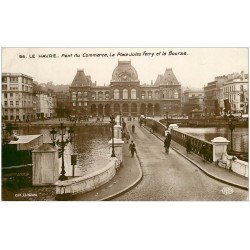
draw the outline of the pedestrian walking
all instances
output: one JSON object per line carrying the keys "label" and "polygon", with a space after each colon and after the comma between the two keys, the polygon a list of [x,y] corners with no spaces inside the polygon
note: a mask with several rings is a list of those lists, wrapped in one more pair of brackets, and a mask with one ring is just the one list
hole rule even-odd
{"label": "pedestrian walking", "polygon": [[133,158],[135,151],[136,153],[136,148],[134,143],[132,140],[129,146],[129,150],[131,151],[131,155]]}
{"label": "pedestrian walking", "polygon": [[135,130],[135,125],[133,123],[132,127],[132,131],[134,134]]}
{"label": "pedestrian walking", "polygon": [[128,131],[126,134],[126,138],[127,142],[128,143],[130,139],[130,135]]}
{"label": "pedestrian walking", "polygon": [[123,119],[122,124],[122,128],[124,131],[126,127],[126,123]]}
{"label": "pedestrian walking", "polygon": [[164,141],[165,152],[168,153],[169,153],[169,149],[171,141],[171,134],[169,133],[168,132]]}
{"label": "pedestrian walking", "polygon": [[207,156],[207,148],[205,143],[203,143],[201,148],[200,152],[203,158],[203,162],[205,163]]}
{"label": "pedestrian walking", "polygon": [[191,144],[191,140],[189,137],[186,142],[186,152],[189,154],[191,151],[192,145]]}
{"label": "pedestrian walking", "polygon": [[139,122],[141,128],[142,125],[142,120],[140,118]]}
{"label": "pedestrian walking", "polygon": [[122,134],[122,139],[123,141],[126,136],[126,133],[123,129]]}

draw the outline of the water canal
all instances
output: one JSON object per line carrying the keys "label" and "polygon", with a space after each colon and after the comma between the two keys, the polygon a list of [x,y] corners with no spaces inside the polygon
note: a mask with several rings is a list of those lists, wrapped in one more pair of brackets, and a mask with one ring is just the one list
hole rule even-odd
{"label": "water canal", "polygon": [[[77,154],[77,165],[75,168],[75,176],[81,176],[90,173],[99,169],[105,166],[108,161],[109,155],[109,147],[108,142],[110,138],[110,130],[109,126],[84,126],[80,127],[77,127],[76,126],[72,144],[68,144],[65,150],[65,161],[66,175],[72,175],[72,168],[70,160],[70,154]],[[51,127],[25,127],[18,130],[20,135],[27,134],[25,135],[38,134],[43,134],[44,143],[51,143],[50,134]],[[58,134],[57,136],[58,140],[60,137]],[[58,165],[61,166],[61,164]]]}
{"label": "water canal", "polygon": [[[230,142],[231,135],[231,131],[227,128],[219,128],[213,127],[201,128],[197,128],[183,127],[177,129],[181,132],[182,132],[186,133],[205,140],[210,142],[213,138],[221,136],[227,138]],[[234,131],[233,132],[233,150],[238,151],[244,152],[248,152],[248,128],[236,127]],[[229,146],[230,148],[230,143]]]}

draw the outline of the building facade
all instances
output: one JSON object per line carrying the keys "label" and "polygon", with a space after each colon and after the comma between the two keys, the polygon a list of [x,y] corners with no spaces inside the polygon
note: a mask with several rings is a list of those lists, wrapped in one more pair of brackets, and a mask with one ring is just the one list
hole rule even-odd
{"label": "building facade", "polygon": [[202,89],[191,89],[187,88],[189,89],[184,90],[182,95],[182,99],[183,113],[187,115],[190,115],[194,109],[195,110],[200,111],[200,113],[203,113],[204,111],[204,90]]}
{"label": "building facade", "polygon": [[226,112],[236,113],[247,114],[248,112],[248,87],[249,83],[248,74],[244,74],[244,71],[241,76],[236,78],[237,79],[229,80],[223,85],[224,99],[225,104],[228,105]]}
{"label": "building facade", "polygon": [[78,70],[69,89],[70,95],[71,110],[73,115],[80,116],[109,116],[112,114],[116,115],[120,113],[124,116],[137,116],[141,115],[152,116],[158,116],[163,115],[167,112],[170,114],[181,114],[181,86],[174,74],[172,70],[167,68],[164,75],[159,75],[154,83],[141,85],[137,72],[130,61],[119,61],[117,66],[112,73],[110,84],[106,86],[98,86],[92,82],[90,76],[86,76],[83,70]]}
{"label": "building facade", "polygon": [[248,74],[246,74],[242,71],[241,73],[234,73],[222,76],[215,77],[214,81],[207,84],[204,88],[204,97],[205,113],[209,115],[215,115],[217,116],[230,113],[248,113]]}
{"label": "building facade", "polygon": [[31,120],[35,119],[35,111],[33,108],[33,78],[29,76],[19,73],[2,73],[2,116],[5,121],[22,121]]}

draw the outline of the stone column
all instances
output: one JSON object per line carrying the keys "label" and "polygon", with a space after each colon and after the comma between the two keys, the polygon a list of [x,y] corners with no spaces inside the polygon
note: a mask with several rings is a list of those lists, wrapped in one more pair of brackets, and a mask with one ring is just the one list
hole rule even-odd
{"label": "stone column", "polygon": [[227,147],[230,141],[229,142],[226,138],[222,137],[217,137],[212,140],[211,141],[213,145],[213,162],[217,162],[217,160],[219,160],[223,158],[223,157],[227,152]]}
{"label": "stone column", "polygon": [[120,165],[122,161],[122,149],[124,142],[121,138],[122,138],[121,131],[121,125],[115,125],[114,128],[114,136],[113,140],[112,139],[108,142],[110,146],[110,156],[112,152],[112,141],[115,141],[114,142],[114,149],[117,160],[118,159]]}

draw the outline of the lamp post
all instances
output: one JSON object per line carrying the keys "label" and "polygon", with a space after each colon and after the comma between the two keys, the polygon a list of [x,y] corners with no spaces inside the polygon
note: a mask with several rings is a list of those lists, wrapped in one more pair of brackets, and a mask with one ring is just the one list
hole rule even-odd
{"label": "lamp post", "polygon": [[119,125],[121,125],[121,111],[119,111]]}
{"label": "lamp post", "polygon": [[109,118],[112,119],[110,121],[112,132],[112,152],[111,157],[116,157],[114,150],[114,131],[115,119],[113,115]]}
{"label": "lamp post", "polygon": [[166,110],[166,127],[168,130],[168,112]]}
{"label": "lamp post", "polygon": [[233,117],[231,114],[230,117],[228,118],[230,118],[229,122],[228,126],[229,124],[229,128],[231,132],[231,149],[229,150],[233,151],[233,132],[236,126],[235,125],[233,122]]}
{"label": "lamp post", "polygon": [[68,143],[72,141],[72,135],[74,132],[72,128],[71,128],[67,131],[68,133],[68,139],[67,137],[65,141],[64,138],[65,133],[66,135],[66,126],[62,125],[64,124],[62,122],[59,127],[59,133],[61,136],[61,141],[59,141],[59,138],[55,143],[57,132],[54,127],[50,132],[51,136],[51,140],[53,141],[53,145],[55,145],[59,146],[61,152],[62,160],[62,164],[61,168],[62,168],[59,178],[59,180],[64,181],[62,180],[67,180],[67,177],[65,176],[66,170],[65,172],[64,157],[64,153],[65,147]]}

